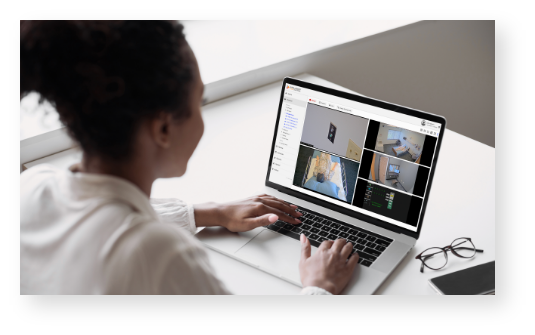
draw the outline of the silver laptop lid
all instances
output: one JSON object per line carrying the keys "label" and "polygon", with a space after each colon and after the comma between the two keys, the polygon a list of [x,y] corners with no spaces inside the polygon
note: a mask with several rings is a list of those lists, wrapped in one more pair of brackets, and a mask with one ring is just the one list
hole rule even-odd
{"label": "silver laptop lid", "polygon": [[277,119],[265,185],[299,198],[399,233],[418,238],[421,229],[446,122],[443,117],[393,104],[336,90],[290,78],[285,78],[282,86]]}

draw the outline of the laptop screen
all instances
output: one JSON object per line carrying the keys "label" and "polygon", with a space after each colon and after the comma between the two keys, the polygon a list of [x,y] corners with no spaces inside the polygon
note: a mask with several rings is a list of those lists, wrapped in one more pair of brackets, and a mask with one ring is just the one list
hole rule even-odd
{"label": "laptop screen", "polygon": [[432,165],[442,124],[401,113],[291,84],[285,84],[282,105],[277,126],[268,181],[319,199],[372,217],[414,232],[418,230]]}

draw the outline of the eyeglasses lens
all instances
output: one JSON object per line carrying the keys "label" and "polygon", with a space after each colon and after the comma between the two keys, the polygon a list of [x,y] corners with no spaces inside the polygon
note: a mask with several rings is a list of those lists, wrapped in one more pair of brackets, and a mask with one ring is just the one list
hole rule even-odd
{"label": "eyeglasses lens", "polygon": [[445,251],[439,248],[431,248],[429,249],[428,249],[422,253],[421,258],[427,267],[431,268],[432,269],[439,269],[446,265],[447,260],[446,256]]}
{"label": "eyeglasses lens", "polygon": [[472,242],[469,240],[465,238],[460,238],[455,240],[454,240],[451,245],[454,252],[459,256],[465,258],[470,258],[474,257],[476,253],[476,249]]}

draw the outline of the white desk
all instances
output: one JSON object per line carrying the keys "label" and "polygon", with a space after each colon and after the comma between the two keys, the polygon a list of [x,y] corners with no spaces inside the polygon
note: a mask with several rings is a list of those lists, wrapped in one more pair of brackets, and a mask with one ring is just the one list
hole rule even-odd
{"label": "white desk", "polygon": [[[430,278],[495,259],[495,149],[451,131],[446,130],[421,235],[415,247],[393,273],[378,290],[376,294],[411,294],[416,295],[435,294],[426,281]],[[190,162],[185,176],[181,178],[159,180],[153,185],[152,197],[175,197],[191,202],[217,201],[221,202],[246,197],[260,190],[264,184],[272,141],[280,91],[280,83],[275,83],[204,106],[205,134]],[[237,294],[297,294],[300,288],[213,251],[208,250],[211,261],[219,276],[231,291]],[[449,245],[456,237],[471,237],[477,247],[486,251],[469,261],[451,256],[445,269],[438,271],[425,270],[423,274],[419,272],[420,262],[413,257],[428,247]],[[351,91],[316,77],[304,74],[297,78],[342,90]],[[63,166],[67,162],[62,158]]]}

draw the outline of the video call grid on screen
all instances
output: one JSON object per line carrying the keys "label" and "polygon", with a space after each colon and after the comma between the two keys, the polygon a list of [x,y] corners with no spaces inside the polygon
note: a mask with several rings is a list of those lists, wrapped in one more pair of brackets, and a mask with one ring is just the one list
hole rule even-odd
{"label": "video call grid on screen", "polygon": [[[303,187],[303,174],[296,176],[298,168],[296,163],[296,171],[294,171],[293,182],[290,188],[330,202],[336,201],[340,205],[363,213],[409,230],[416,231],[421,213],[422,201],[425,196],[430,169],[422,164],[430,166],[433,160],[437,141],[436,137],[422,135],[426,137],[422,144],[421,134],[395,125],[397,121],[393,119],[387,123],[381,123],[375,120],[318,105],[307,101],[305,107],[304,123],[300,139],[299,147],[307,147],[312,150],[330,154],[334,158],[345,161],[359,163],[357,170],[359,178],[351,179],[350,186],[354,184],[353,197],[349,202],[348,198],[342,200],[335,196],[331,196]],[[325,143],[314,144],[306,142],[302,139],[318,143],[310,133],[314,136],[314,131],[307,130],[308,135],[305,134],[305,128],[312,128],[324,122],[313,117],[307,124],[308,111],[328,110],[327,116],[322,118],[333,118],[334,113],[342,113],[350,117],[364,120],[368,123],[364,133],[364,141],[347,137],[347,131],[341,142],[348,138],[348,144],[345,155],[343,149],[331,147],[330,150],[321,150],[320,146],[326,148]],[[376,152],[377,155],[389,156],[390,165],[401,174],[403,164],[395,164],[397,159],[415,165],[419,165],[416,181],[408,181],[401,177],[398,184],[399,189],[388,184],[374,183],[370,178],[370,171],[365,178],[361,177],[363,164],[371,165],[372,159],[364,157],[367,151],[374,152],[380,139],[384,138],[385,134],[387,147],[382,149],[388,153]],[[390,191],[392,197],[396,199],[398,204],[404,201],[407,205],[405,219],[400,219],[399,211],[397,216],[395,221],[384,213],[377,215],[376,205],[367,209],[359,205],[364,199],[364,193],[361,198],[357,191],[359,180],[366,181],[369,185],[374,184],[378,187]],[[322,130],[318,128],[318,138],[323,138],[333,145],[339,137],[339,130],[337,125],[335,139],[325,136],[330,132],[329,125],[337,124],[331,120]],[[380,133],[381,125],[390,126],[390,133]],[[382,210],[394,208],[396,201],[389,201]],[[353,159],[347,157],[349,153],[353,153],[360,149],[358,159],[352,157]],[[352,131],[350,136],[357,138],[358,131]],[[405,176],[409,175],[409,169],[405,168]],[[428,159],[421,160],[424,154]],[[389,148],[392,152],[392,156],[388,154]],[[350,196],[351,192],[347,191],[346,196]],[[392,143],[397,150],[392,150]],[[408,190],[406,185],[413,185]],[[411,223],[403,222],[410,219]],[[402,145],[406,148],[398,148]],[[357,149],[352,152],[349,149]],[[301,178],[301,185],[298,184]],[[359,129],[361,134],[363,129]],[[413,197],[415,201],[410,201]],[[395,198],[397,194],[401,195]]]}

